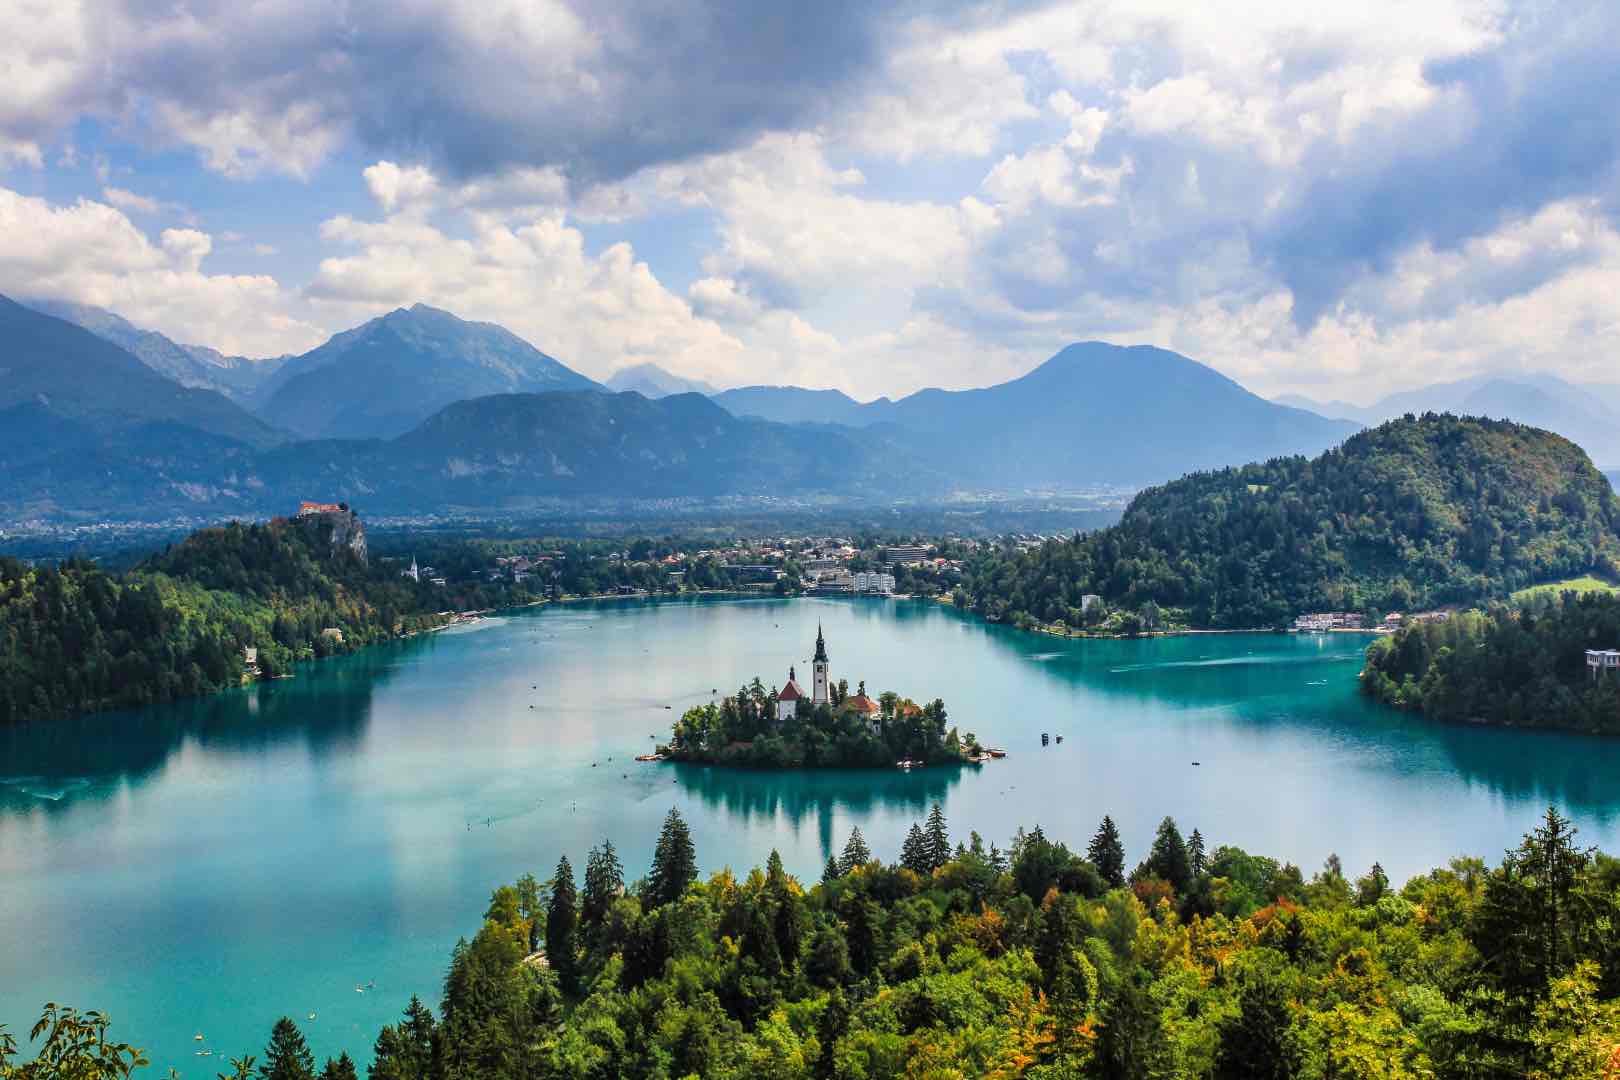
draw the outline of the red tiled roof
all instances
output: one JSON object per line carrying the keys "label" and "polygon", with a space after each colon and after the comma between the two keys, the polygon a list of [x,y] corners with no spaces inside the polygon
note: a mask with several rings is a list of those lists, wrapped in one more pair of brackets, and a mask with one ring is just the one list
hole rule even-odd
{"label": "red tiled roof", "polygon": [[805,695],[795,680],[790,679],[787,683],[778,693],[778,700],[783,701],[789,701],[802,699]]}
{"label": "red tiled roof", "polygon": [[847,699],[847,704],[857,711],[869,715],[880,712],[880,704],[865,694],[857,694]]}

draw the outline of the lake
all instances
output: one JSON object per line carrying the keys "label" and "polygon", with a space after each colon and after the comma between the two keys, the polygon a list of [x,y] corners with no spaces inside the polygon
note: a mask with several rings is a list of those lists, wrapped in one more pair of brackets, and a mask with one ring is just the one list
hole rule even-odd
{"label": "lake", "polygon": [[[581,874],[588,847],[610,837],[632,878],[645,872],[662,818],[675,805],[691,824],[702,868],[747,870],[778,848],[790,870],[811,881],[856,824],[883,858],[896,859],[906,829],[939,800],[958,838],[972,828],[1004,847],[1016,827],[1037,825],[1081,850],[1105,812],[1117,820],[1134,866],[1166,813],[1209,839],[1296,862],[1310,875],[1331,852],[1356,876],[1378,859],[1397,882],[1462,853],[1497,860],[1552,802],[1576,821],[1584,841],[1620,850],[1620,740],[1445,726],[1375,708],[1355,692],[1365,637],[1250,634],[1081,643],[1010,631],[919,600],[612,601],[535,609],[300,669],[296,678],[185,703],[0,732],[0,1018],[22,1036],[46,999],[109,1011],[116,1036],[147,1047],[157,1075],[172,1064],[187,1078],[212,1078],[232,1055],[260,1054],[276,1017],[294,1016],[319,1059],[345,1048],[365,1066],[377,1028],[397,1018],[413,992],[435,1006],[451,946],[476,930],[491,890],[529,871],[544,881],[564,851]],[[947,703],[953,723],[1010,754],[981,768],[779,774],[634,762],[684,709],[755,676],[780,684],[791,662],[805,671],[818,623],[824,624],[834,677]],[[1065,739],[1042,749],[1041,732]]]}

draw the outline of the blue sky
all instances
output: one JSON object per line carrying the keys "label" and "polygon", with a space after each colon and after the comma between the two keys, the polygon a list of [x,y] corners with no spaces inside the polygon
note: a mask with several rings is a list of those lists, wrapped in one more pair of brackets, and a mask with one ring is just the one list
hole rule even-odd
{"label": "blue sky", "polygon": [[1620,340],[1620,10],[1604,3],[1175,3],[805,4],[504,0],[467,3],[0,0],[9,29],[0,56],[0,292],[98,303],[177,339],[253,356],[303,350],[366,318],[418,300],[502,324],[593,377],[644,360],[721,384],[782,382],[841,387],[861,397],[993,382],[1022,373],[1074,339],[1160,344],[1206,362],[1257,390],[1366,401],[1392,390],[1489,371],[1546,371],[1577,381],[1620,382],[1614,359]]}

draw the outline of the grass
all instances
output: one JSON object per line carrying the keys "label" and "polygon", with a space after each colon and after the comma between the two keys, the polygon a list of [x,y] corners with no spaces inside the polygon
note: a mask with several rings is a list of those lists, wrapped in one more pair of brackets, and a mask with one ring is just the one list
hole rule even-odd
{"label": "grass", "polygon": [[1556,595],[1566,591],[1572,591],[1580,593],[1599,592],[1620,594],[1620,586],[1589,574],[1578,577],[1536,585],[1515,592],[1511,595],[1516,601],[1528,599],[1535,596],[1547,594]]}

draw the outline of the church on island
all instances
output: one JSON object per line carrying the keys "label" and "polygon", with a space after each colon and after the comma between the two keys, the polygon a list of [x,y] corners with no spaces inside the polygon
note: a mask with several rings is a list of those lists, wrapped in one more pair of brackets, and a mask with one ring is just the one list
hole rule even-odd
{"label": "church on island", "polygon": [[[784,723],[795,716],[800,702],[808,699],[811,706],[832,706],[832,698],[828,656],[823,631],[819,624],[812,664],[812,688],[808,697],[797,680],[795,666],[790,665],[787,682],[776,694],[778,724]],[[844,699],[843,706],[858,713],[875,726],[878,722],[881,706],[864,692],[864,683],[861,692]]]}

